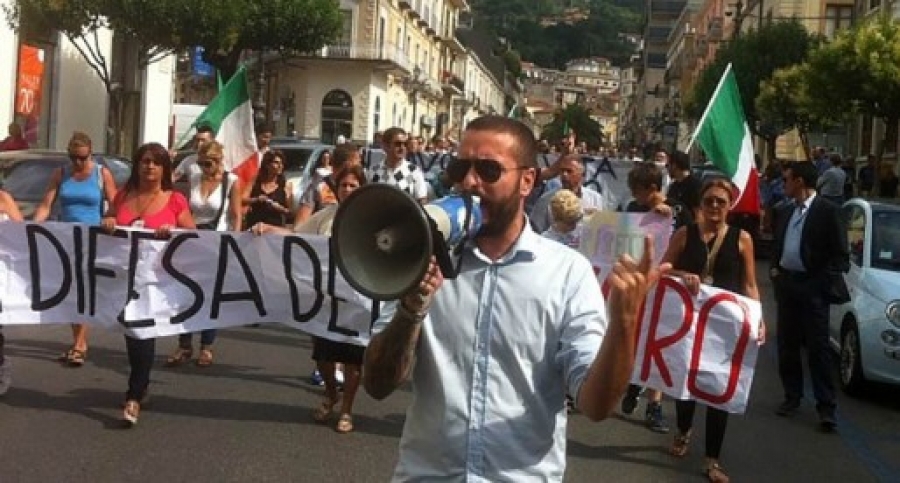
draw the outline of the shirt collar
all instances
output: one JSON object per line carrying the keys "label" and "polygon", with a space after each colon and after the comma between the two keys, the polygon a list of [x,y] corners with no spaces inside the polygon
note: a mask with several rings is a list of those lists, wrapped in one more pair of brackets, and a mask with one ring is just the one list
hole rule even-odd
{"label": "shirt collar", "polygon": [[490,265],[507,265],[518,262],[530,262],[536,259],[538,245],[544,241],[531,227],[527,214],[525,217],[525,226],[517,239],[506,254],[496,261],[492,261],[480,251],[474,240],[470,240],[467,245],[468,250],[479,260]]}
{"label": "shirt collar", "polygon": [[[812,203],[816,196],[816,192],[812,192],[812,194],[802,203],[803,209],[802,207],[802,211],[806,211],[810,208]],[[801,205],[796,205],[799,206]]]}

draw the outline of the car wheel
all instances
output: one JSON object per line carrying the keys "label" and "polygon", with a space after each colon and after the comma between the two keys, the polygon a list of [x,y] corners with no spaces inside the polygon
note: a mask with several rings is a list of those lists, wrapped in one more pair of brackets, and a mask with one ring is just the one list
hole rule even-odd
{"label": "car wheel", "polygon": [[859,395],[864,388],[866,382],[863,374],[858,330],[855,324],[851,322],[845,326],[842,332],[840,350],[840,383],[843,390],[850,395]]}

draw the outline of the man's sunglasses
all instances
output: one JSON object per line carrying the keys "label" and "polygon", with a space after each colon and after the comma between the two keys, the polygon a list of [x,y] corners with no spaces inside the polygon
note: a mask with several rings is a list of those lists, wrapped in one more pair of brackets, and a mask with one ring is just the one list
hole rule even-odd
{"label": "man's sunglasses", "polygon": [[451,182],[458,183],[462,182],[465,177],[472,168],[482,181],[489,183],[496,183],[504,173],[509,170],[522,170],[530,168],[520,166],[513,168],[509,168],[503,167],[499,161],[491,159],[453,158],[446,168],[447,175]]}

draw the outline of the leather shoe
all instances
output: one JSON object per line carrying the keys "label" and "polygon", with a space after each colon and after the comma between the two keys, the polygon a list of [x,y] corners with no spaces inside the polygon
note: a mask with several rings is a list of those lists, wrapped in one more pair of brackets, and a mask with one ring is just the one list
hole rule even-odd
{"label": "leather shoe", "polygon": [[775,413],[779,416],[786,417],[790,417],[795,415],[798,411],[800,407],[800,399],[787,399],[776,409]]}
{"label": "leather shoe", "polygon": [[819,416],[820,426],[823,431],[827,432],[831,432],[835,431],[836,427],[836,420],[834,412],[832,409],[818,409]]}

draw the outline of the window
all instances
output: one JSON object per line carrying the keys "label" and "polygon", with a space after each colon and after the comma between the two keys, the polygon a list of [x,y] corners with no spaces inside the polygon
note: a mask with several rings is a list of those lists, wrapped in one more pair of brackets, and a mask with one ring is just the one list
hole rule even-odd
{"label": "window", "polygon": [[341,10],[342,23],[342,27],[341,32],[338,43],[342,45],[348,45],[352,43],[353,21],[352,10]]}
{"label": "window", "polygon": [[880,7],[883,1],[879,0],[869,0],[869,11],[874,10]]}
{"label": "window", "polygon": [[853,6],[845,5],[827,5],[825,11],[825,21],[823,35],[832,40],[839,30],[849,28],[851,24],[853,13]]}

